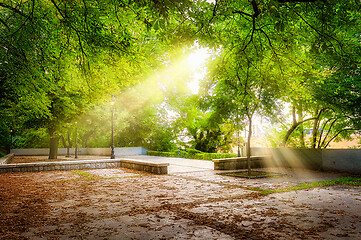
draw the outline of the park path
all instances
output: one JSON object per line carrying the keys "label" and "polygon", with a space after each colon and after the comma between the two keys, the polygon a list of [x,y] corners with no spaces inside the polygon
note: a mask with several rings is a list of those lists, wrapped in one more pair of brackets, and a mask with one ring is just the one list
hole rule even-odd
{"label": "park path", "polygon": [[197,160],[193,159],[178,158],[166,157],[162,157],[143,155],[133,155],[131,156],[122,156],[121,158],[140,160],[148,161],[158,163],[169,163],[168,172],[170,174],[172,174],[188,172],[209,171],[214,169],[214,165],[212,161]]}
{"label": "park path", "polygon": [[181,159],[151,158],[141,160],[166,161],[172,160],[174,168],[170,175],[154,175],[122,168],[22,173],[10,173],[0,174],[0,239],[178,239],[356,239],[361,239],[361,186],[340,185],[321,187],[263,195],[254,188],[269,189],[281,189],[315,181],[331,180],[346,176],[342,174],[301,170],[271,169],[287,174],[278,178],[246,179],[219,175],[209,167],[211,162],[203,163]]}

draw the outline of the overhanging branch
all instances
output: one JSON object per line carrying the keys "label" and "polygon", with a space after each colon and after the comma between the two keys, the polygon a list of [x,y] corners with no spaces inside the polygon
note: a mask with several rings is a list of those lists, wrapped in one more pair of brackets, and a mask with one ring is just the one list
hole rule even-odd
{"label": "overhanging branch", "polygon": [[27,18],[29,17],[18,9],[8,5],[4,3],[0,2],[0,6],[4,8],[6,8],[26,18]]}

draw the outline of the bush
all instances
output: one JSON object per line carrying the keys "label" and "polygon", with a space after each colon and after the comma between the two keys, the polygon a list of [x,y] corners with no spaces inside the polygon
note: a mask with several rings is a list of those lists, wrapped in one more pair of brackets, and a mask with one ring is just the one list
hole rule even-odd
{"label": "bush", "polygon": [[[179,150],[179,157],[182,158],[186,158],[204,160],[210,160],[224,158],[228,158],[237,157],[237,154],[233,153],[204,153],[200,151],[193,149],[187,149],[185,150]],[[171,152],[150,151],[147,152],[147,155],[154,156],[173,157],[178,157],[178,149],[177,151]]]}
{"label": "bush", "polygon": [[178,157],[178,154],[175,152],[168,152],[152,151],[147,151],[147,155],[154,156],[172,157]]}
{"label": "bush", "polygon": [[194,158],[197,159],[205,160],[209,160],[225,158],[230,158],[237,157],[238,155],[234,153],[198,153],[200,154],[196,154]]}

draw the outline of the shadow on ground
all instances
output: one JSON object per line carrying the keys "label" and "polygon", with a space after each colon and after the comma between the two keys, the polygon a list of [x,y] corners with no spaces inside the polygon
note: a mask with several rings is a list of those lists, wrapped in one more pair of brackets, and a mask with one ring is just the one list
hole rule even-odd
{"label": "shadow on ground", "polygon": [[0,239],[216,239],[361,239],[361,186],[339,185],[311,188],[264,195],[253,189],[279,189],[298,185],[307,182],[336,179],[346,175],[296,170],[270,169],[277,172],[284,172],[286,176],[274,178],[248,179],[217,175],[215,171],[209,170],[185,172],[175,172],[170,175],[152,175],[120,168],[108,169],[61,171],[30,173],[8,173],[0,175]]}

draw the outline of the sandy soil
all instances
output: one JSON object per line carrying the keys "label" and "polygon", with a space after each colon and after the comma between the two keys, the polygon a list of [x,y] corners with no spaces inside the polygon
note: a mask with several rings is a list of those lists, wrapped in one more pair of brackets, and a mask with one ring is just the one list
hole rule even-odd
{"label": "sandy soil", "polygon": [[34,173],[14,173],[0,174],[0,239],[208,239],[361,239],[361,187],[340,185],[264,195],[248,189],[255,186],[266,189],[275,189],[321,179],[334,179],[343,175],[305,171],[289,173],[287,177],[258,179],[252,180],[216,175],[214,171],[197,172],[158,176],[117,168],[90,170],[42,172]]}

